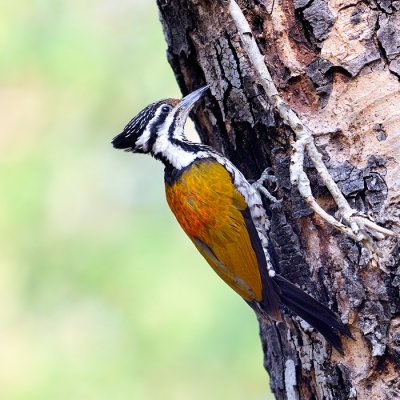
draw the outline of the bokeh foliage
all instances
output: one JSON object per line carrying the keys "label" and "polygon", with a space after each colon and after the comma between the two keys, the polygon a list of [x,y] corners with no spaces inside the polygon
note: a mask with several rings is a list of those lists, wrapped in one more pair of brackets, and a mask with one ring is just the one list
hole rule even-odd
{"label": "bokeh foliage", "polygon": [[162,167],[153,160],[114,151],[109,142],[141,107],[161,97],[180,96],[165,56],[165,48],[155,3],[143,0],[86,0],[17,0],[3,3],[0,18],[0,398],[4,400],[81,399],[264,399],[268,391],[255,318],[244,302],[219,280],[196,252],[171,215],[164,200]]}

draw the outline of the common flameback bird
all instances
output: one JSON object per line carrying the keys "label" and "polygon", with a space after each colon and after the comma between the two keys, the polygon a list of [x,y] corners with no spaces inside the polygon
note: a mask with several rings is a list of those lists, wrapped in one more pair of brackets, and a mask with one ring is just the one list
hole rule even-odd
{"label": "common flameback bird", "polygon": [[340,335],[351,336],[349,329],[339,321],[331,310],[270,269],[269,254],[264,252],[263,243],[266,217],[259,192],[250,184],[239,170],[227,159],[210,147],[202,144],[190,142],[184,135],[184,126],[190,111],[208,88],[207,86],[197,90],[180,100],[172,99],[162,100],[151,104],[138,113],[112,142],[115,148],[138,153],[149,153],[165,165],[165,187],[167,201],[178,222],[202,255],[219,276],[251,306],[260,318],[281,320],[280,306],[284,305],[320,332],[337,350],[342,351]]}

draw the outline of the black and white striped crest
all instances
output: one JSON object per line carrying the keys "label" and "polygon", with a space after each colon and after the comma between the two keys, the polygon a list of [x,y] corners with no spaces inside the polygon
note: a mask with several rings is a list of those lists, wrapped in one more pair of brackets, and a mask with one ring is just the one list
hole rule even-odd
{"label": "black and white striped crest", "polygon": [[126,126],[122,132],[113,139],[112,143],[115,148],[136,152],[148,152],[151,148],[151,142],[155,140],[158,128],[164,123],[166,118],[172,109],[175,100],[167,99],[150,104],[136,115]]}
{"label": "black and white striped crest", "polygon": [[161,102],[156,102],[151,104],[138,113],[126,126],[124,129],[125,137],[129,137],[130,135],[137,136],[138,133],[142,133],[148,124],[154,117],[159,106],[160,106]]}

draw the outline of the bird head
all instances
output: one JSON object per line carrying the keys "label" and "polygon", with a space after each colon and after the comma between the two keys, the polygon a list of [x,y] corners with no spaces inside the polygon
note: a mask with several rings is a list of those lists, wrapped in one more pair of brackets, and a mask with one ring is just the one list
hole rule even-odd
{"label": "bird head", "polygon": [[167,99],[152,103],[137,114],[126,126],[123,131],[112,140],[114,148],[140,153],[148,153],[152,151],[154,145],[159,138],[163,137],[171,139],[176,137],[177,134],[183,134],[184,125],[190,112],[195,104],[210,86],[205,86],[191,93],[180,100],[176,99]]}

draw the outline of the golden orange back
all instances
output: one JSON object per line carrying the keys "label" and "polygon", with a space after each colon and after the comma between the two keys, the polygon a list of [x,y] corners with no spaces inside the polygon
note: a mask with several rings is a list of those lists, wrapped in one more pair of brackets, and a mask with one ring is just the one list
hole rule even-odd
{"label": "golden orange back", "polygon": [[188,167],[171,185],[166,184],[166,197],[169,205],[183,229],[194,243],[197,248],[211,266],[221,278],[247,301],[262,301],[262,284],[256,255],[253,249],[243,213],[248,208],[245,199],[236,189],[228,172],[221,164],[212,160],[199,160]]}

